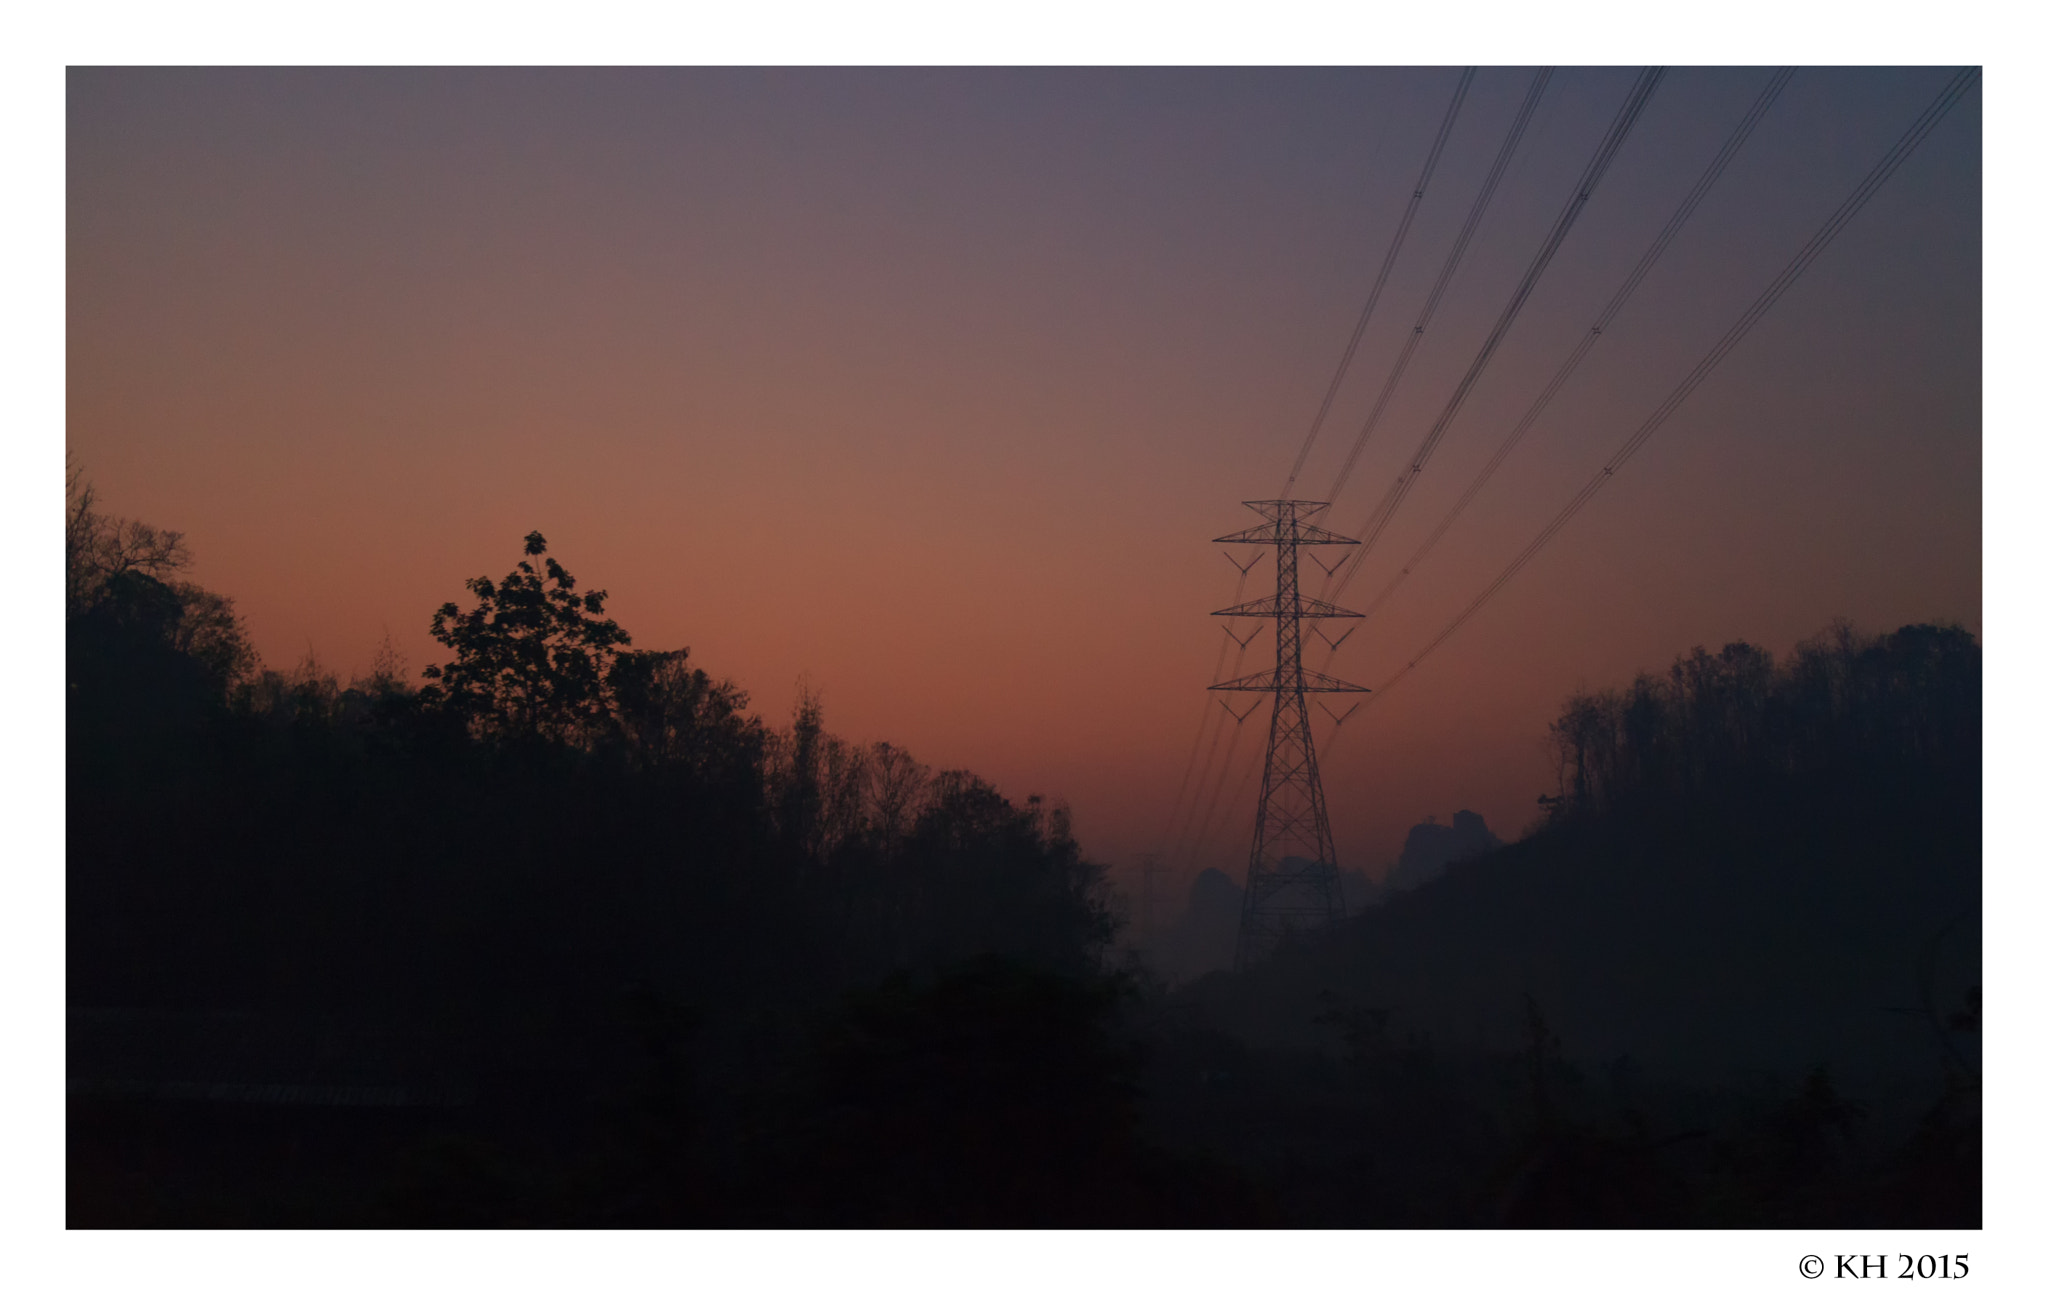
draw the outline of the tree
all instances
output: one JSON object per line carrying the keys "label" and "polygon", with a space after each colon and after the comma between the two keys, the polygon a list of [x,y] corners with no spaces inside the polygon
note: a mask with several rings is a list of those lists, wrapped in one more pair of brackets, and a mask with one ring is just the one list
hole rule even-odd
{"label": "tree", "polygon": [[1869,638],[1841,622],[1801,645],[1782,666],[1763,650],[1738,641],[1713,654],[1696,647],[1661,676],[1639,675],[1626,691],[1610,689],[1573,696],[1549,730],[1559,774],[1560,798],[1548,801],[1553,819],[1610,811],[1625,803],[1710,801],[1795,780],[1826,780],[1872,794],[1873,778],[1949,781],[1967,795],[1981,776],[1982,653],[1973,635],[1956,625],[1911,625]]}
{"label": "tree", "polygon": [[67,463],[66,562],[66,612],[68,620],[88,612],[105,597],[113,579],[132,572],[162,581],[188,566],[191,559],[180,532],[165,530],[134,520],[111,517],[96,510],[97,492],[77,465]]}
{"label": "tree", "polygon": [[[608,730],[611,717],[610,674],[619,649],[632,643],[629,635],[613,620],[602,617],[606,591],[575,592],[576,581],[553,557],[546,557],[545,537],[535,530],[525,537],[525,558],[499,583],[480,576],[465,583],[478,604],[466,613],[451,601],[435,612],[430,628],[434,638],[456,654],[452,662],[425,668],[421,702],[461,718],[475,735],[505,740],[528,739],[586,745]],[[545,558],[539,570],[532,561]]]}
{"label": "tree", "polygon": [[633,758],[647,768],[680,768],[708,778],[731,780],[743,769],[757,764],[763,737],[759,723],[744,713],[749,698],[730,681],[714,681],[702,669],[690,666],[688,648],[672,651],[635,651],[618,653],[606,675],[622,738]]}
{"label": "tree", "polygon": [[[95,489],[76,465],[68,465],[66,525],[66,617],[71,690],[112,688],[129,695],[142,677],[169,671],[214,701],[253,676],[261,664],[230,599],[187,581],[173,579],[192,562],[181,533],[99,512]],[[138,663],[167,653],[181,664],[144,667]]]}

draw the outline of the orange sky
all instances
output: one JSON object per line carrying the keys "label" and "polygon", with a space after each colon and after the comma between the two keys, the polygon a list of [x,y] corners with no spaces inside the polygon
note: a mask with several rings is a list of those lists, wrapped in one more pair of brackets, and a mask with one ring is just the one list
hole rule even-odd
{"label": "orange sky", "polygon": [[[202,582],[235,598],[268,664],[288,668],[311,647],[336,670],[363,669],[387,629],[416,667],[437,659],[426,621],[473,574],[502,575],[534,527],[645,648],[683,646],[781,721],[801,675],[822,691],[830,728],[1070,802],[1084,847],[1111,865],[1192,837],[1168,816],[1198,730],[1235,573],[1210,538],[1255,522],[1238,501],[1276,495],[1364,299],[1456,78],[1441,68],[1382,71],[772,72],[74,71],[68,80],[67,441],[110,510],[186,531]],[[1876,631],[1919,619],[1981,625],[1981,150],[1974,92],[1656,438],[1534,564],[1402,685],[1347,726],[1323,762],[1341,861],[1383,873],[1409,824],[1469,807],[1512,836],[1549,786],[1543,731],[1565,696],[1739,637],[1780,652],[1839,616]],[[1939,90],[1947,70],[1803,70],[1597,350],[1459,526],[1329,669],[1379,685],[1493,577],[1696,362]],[[1360,607],[1443,514],[1612,292],[1766,80],[1765,70],[1673,70],[1345,603]],[[1326,522],[1353,534],[1467,365],[1633,79],[1633,69],[1561,69],[1381,427]],[[1483,68],[1300,491],[1320,499],[1428,289],[1532,72]],[[1245,796],[1181,862],[1242,870],[1252,811]],[[1224,790],[1242,786],[1264,729],[1245,735]],[[1270,591],[1268,559],[1245,596]]]}

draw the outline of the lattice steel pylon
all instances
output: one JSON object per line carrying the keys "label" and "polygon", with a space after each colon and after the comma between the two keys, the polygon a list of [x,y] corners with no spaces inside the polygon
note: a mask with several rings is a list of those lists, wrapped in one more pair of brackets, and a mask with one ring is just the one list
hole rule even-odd
{"label": "lattice steel pylon", "polygon": [[1296,563],[1298,546],[1358,544],[1307,521],[1328,507],[1328,503],[1288,499],[1244,502],[1267,520],[1265,524],[1216,539],[1220,544],[1270,544],[1276,546],[1276,591],[1273,596],[1222,609],[1212,615],[1271,617],[1276,621],[1275,669],[1212,685],[1211,689],[1273,694],[1271,727],[1243,899],[1235,962],[1240,972],[1298,931],[1336,921],[1344,915],[1341,886],[1309,720],[1307,694],[1368,691],[1301,666],[1301,621],[1362,616],[1319,599],[1301,596]]}

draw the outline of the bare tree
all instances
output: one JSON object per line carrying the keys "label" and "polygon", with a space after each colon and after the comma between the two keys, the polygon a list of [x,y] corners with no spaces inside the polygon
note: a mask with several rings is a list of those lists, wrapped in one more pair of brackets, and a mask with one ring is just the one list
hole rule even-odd
{"label": "bare tree", "polygon": [[187,567],[191,560],[182,532],[161,529],[136,520],[111,517],[96,510],[96,491],[79,466],[67,458],[66,569],[67,618],[88,611],[111,580],[126,572],[137,572],[163,581]]}

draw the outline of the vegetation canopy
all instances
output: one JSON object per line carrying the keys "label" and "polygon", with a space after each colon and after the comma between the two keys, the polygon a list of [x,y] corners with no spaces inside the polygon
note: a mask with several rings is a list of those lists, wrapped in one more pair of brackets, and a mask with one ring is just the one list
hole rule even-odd
{"label": "vegetation canopy", "polygon": [[105,515],[74,472],[67,507],[67,1113],[72,1224],[1318,1226],[1799,1224],[1971,1226],[1980,1220],[1979,979],[1969,921],[1980,908],[1981,657],[1956,627],[1912,626],[1871,638],[1838,626],[1778,662],[1742,643],[1568,702],[1552,729],[1560,786],[1542,830],[1501,846],[1474,816],[1389,899],[1251,969],[1166,991],[1118,940],[1117,902],[1062,805],[831,733],[811,688],[776,726],[681,649],[642,650],[530,531],[514,570],[433,611],[429,629],[449,657],[413,679],[389,638],[368,673],[343,682],[310,653],[290,671],[262,665],[228,599],[183,579],[192,559],[179,534]]}
{"label": "vegetation canopy", "polygon": [[452,663],[427,666],[421,703],[460,716],[475,734],[504,740],[539,739],[552,742],[588,743],[601,733],[611,714],[611,673],[620,649],[632,641],[613,619],[602,617],[606,591],[576,592],[576,580],[547,552],[545,538],[536,530],[525,536],[525,557],[499,582],[477,576],[465,584],[478,603],[466,613],[452,600],[433,613],[432,637],[456,654]]}

